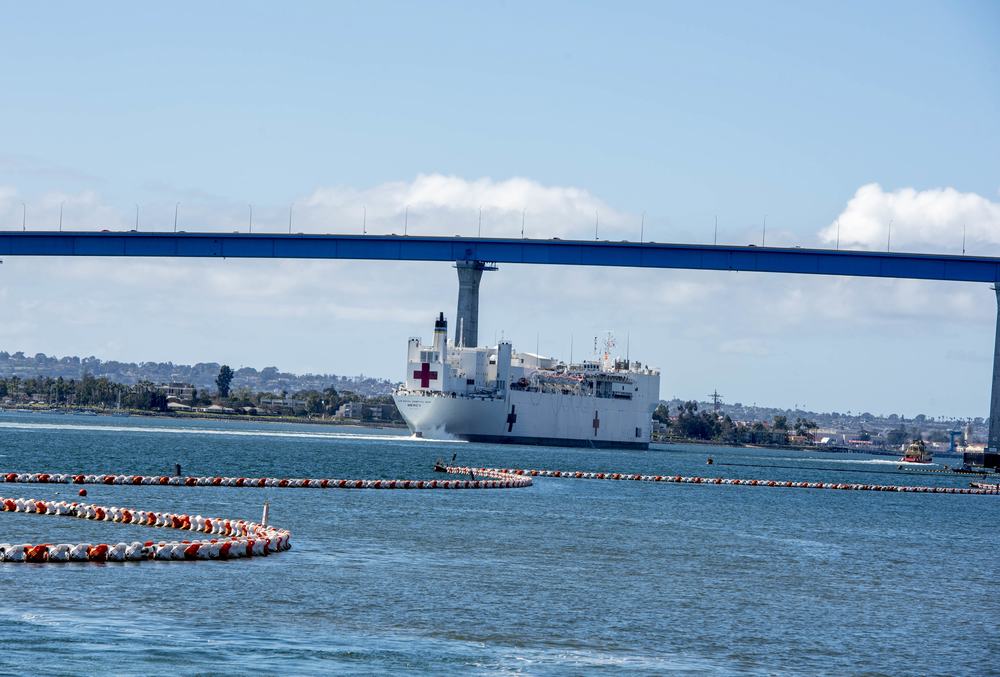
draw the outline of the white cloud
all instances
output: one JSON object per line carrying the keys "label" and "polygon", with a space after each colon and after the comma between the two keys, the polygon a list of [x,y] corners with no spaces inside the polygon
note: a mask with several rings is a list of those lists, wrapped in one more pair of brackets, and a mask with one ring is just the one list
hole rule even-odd
{"label": "white cloud", "polygon": [[105,203],[99,194],[90,190],[75,192],[50,191],[39,196],[23,196],[14,186],[0,186],[0,229],[20,229],[23,221],[28,230],[54,230],[59,226],[61,209],[63,213],[63,227],[67,230],[96,230],[105,228],[119,230],[134,227],[134,211],[131,217]]}
{"label": "white cloud", "polygon": [[310,231],[336,224],[349,230],[362,229],[363,210],[367,210],[367,230],[376,233],[402,232],[406,221],[408,233],[417,235],[442,234],[476,235],[479,225],[479,210],[482,209],[482,235],[487,236],[520,237],[523,212],[526,237],[571,237],[586,239],[592,235],[596,218],[602,238],[623,232],[626,216],[584,190],[572,187],[546,186],[531,180],[517,177],[499,181],[488,178],[472,180],[438,174],[418,175],[412,182],[391,182],[365,189],[334,187],[317,189],[304,202],[303,222]]}
{"label": "white cloud", "polygon": [[836,243],[839,229],[840,247],[885,250],[890,240],[889,226],[891,221],[891,246],[893,250],[926,250],[940,252],[961,252],[964,228],[967,253],[990,253],[995,245],[1000,245],[1000,204],[974,193],[964,193],[950,187],[921,190],[906,188],[887,192],[876,182],[860,187],[836,220],[820,231],[819,237],[827,246]]}
{"label": "white cloud", "polygon": [[[321,187],[294,200],[292,223],[294,232],[319,233],[360,233],[364,227],[369,234],[403,233],[404,229],[411,235],[475,235],[479,229],[479,215],[482,208],[482,236],[520,237],[523,218],[526,237],[593,238],[596,219],[601,239],[635,235],[639,218],[616,210],[584,189],[564,186],[548,186],[526,178],[515,177],[502,180],[487,178],[470,179],[433,173],[419,175],[411,181],[393,181],[365,188],[345,186]],[[21,197],[13,186],[0,186],[0,229],[21,226],[21,200],[26,200],[28,229],[53,229],[58,225],[60,205],[64,208],[64,228],[78,230],[133,229],[136,217],[134,204],[112,206],[103,202],[94,191],[48,193]],[[181,230],[245,231],[248,227],[249,205],[208,195],[188,194],[179,205],[179,226]],[[139,230],[171,230],[176,202],[170,200],[140,204]],[[289,206],[254,204],[254,232],[283,232],[288,228]]]}

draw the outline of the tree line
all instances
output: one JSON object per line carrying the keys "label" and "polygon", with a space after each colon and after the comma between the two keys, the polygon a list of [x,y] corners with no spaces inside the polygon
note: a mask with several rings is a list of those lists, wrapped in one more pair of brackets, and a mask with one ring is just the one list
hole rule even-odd
{"label": "tree line", "polygon": [[19,377],[0,378],[0,399],[9,397],[15,400],[29,402],[39,400],[55,405],[110,408],[137,409],[156,411],[167,411],[167,400],[154,383],[144,380],[132,386],[113,382],[104,377],[96,378],[88,373],[79,379],[56,377],[35,377],[23,379]]}
{"label": "tree line", "polygon": [[[81,379],[42,376],[27,378],[14,377],[0,378],[0,401],[7,398],[19,403],[42,402],[54,406],[100,408],[111,409],[115,408],[162,412],[168,411],[168,399],[155,383],[144,380],[132,386],[115,382],[105,378],[85,374]],[[364,405],[366,418],[378,418],[382,420],[401,420],[390,395],[368,397],[349,391],[338,391],[334,388],[273,392],[254,392],[247,388],[232,389],[233,370],[224,364],[220,369],[216,382],[218,389],[214,394],[206,389],[202,390],[194,389],[192,397],[183,401],[186,406],[203,407],[217,403],[242,413],[259,414],[276,408],[288,412],[313,416],[333,416],[344,403],[358,402]],[[302,402],[301,406],[288,407],[267,405],[264,400],[279,400],[289,402]]]}
{"label": "tree line", "polygon": [[720,415],[712,411],[699,410],[697,401],[686,401],[679,406],[675,417],[671,418],[668,406],[662,403],[658,405],[653,414],[653,419],[667,427],[669,433],[676,437],[689,439],[708,440],[729,444],[787,444],[791,434],[812,439],[812,431],[818,427],[814,421],[798,417],[792,424],[785,415],[775,415],[770,427],[759,420],[748,426],[735,424],[729,415]]}

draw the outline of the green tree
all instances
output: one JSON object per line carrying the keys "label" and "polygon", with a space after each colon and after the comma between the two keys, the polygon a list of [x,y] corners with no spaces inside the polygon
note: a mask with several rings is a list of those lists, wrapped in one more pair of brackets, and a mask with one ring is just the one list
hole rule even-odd
{"label": "green tree", "polygon": [[776,430],[781,430],[783,431],[788,430],[788,424],[787,417],[783,415],[775,415],[773,421],[773,425],[772,427]]}
{"label": "green tree", "polygon": [[696,439],[713,439],[719,436],[722,428],[719,419],[714,413],[706,411],[698,412],[698,407],[696,401],[686,401],[680,407],[678,413],[675,429],[681,436]]}
{"label": "green tree", "polygon": [[887,431],[885,435],[886,441],[887,444],[893,447],[898,447],[910,439],[911,435],[903,425],[897,428]]}
{"label": "green tree", "polygon": [[813,435],[810,431],[819,427],[814,421],[799,417],[795,420],[794,428],[796,435],[803,436],[813,440]]}
{"label": "green tree", "polygon": [[305,399],[306,403],[306,412],[313,414],[319,414],[323,413],[323,400],[320,394],[314,391],[314,392],[309,393]]}
{"label": "green tree", "polygon": [[719,421],[719,427],[718,438],[730,444],[737,443],[739,440],[739,430],[729,415],[724,415]]}
{"label": "green tree", "polygon": [[664,404],[660,403],[657,406],[652,415],[653,420],[657,421],[665,425],[670,425],[669,408]]}
{"label": "green tree", "polygon": [[232,369],[227,365],[222,365],[216,380],[217,387],[220,397],[227,398],[230,392],[230,387],[234,374]]}

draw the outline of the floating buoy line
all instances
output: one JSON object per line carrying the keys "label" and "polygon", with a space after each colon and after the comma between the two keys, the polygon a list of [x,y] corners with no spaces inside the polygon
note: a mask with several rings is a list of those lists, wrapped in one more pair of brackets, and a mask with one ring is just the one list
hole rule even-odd
{"label": "floating buoy line", "polygon": [[[207,537],[190,540],[150,541],[110,544],[12,544],[0,543],[0,562],[117,562],[150,560],[194,560],[229,559],[268,555],[289,549],[291,535],[288,530],[251,521],[104,506],[72,501],[51,501],[28,498],[11,498],[0,496],[0,510],[5,511],[69,517],[195,532]],[[476,476],[466,470],[460,474],[472,476],[468,479],[418,480],[312,479],[122,475],[40,473],[2,473],[0,479],[3,483],[102,485],[212,486],[268,488],[456,490],[461,489],[499,489],[531,486],[531,478],[485,469]]]}
{"label": "floating buoy line", "polygon": [[654,482],[690,484],[745,486],[787,488],[880,491],[944,494],[964,494],[975,495],[1000,494],[1000,484],[970,483],[970,488],[841,483],[789,481],[758,479],[737,479],[729,478],[671,475],[645,475],[641,474],[525,469],[477,468],[447,466],[447,472],[484,472],[488,470],[516,476],[598,480]]}
{"label": "floating buoy line", "polygon": [[[834,473],[880,474],[904,475],[931,474],[976,476],[985,477],[989,474],[986,470],[964,470],[953,468],[923,468],[905,467],[901,464],[892,469],[886,469],[866,467],[860,468],[846,468],[842,467],[836,468],[825,466],[808,467],[809,471],[818,471]],[[711,462],[707,464],[719,467],[744,467],[793,470],[802,470],[804,466],[797,466],[773,464],[745,463],[727,463]]]}
{"label": "floating buoy line", "polygon": [[[268,555],[290,549],[291,533],[286,529],[268,525],[266,516],[261,522],[143,510],[70,501],[54,501],[0,496],[0,509],[4,511],[68,517],[194,532],[206,536],[198,539],[89,544],[0,544],[0,561],[37,563],[52,562],[116,562],[154,560],[220,560]],[[104,474],[20,473],[0,473],[0,482],[12,484],[145,485],[157,486],[334,489],[452,490],[463,489],[511,489],[531,486],[535,477],[714,485],[980,495],[1000,493],[999,484],[974,483],[968,488],[787,481],[711,477],[457,466],[437,463],[435,471],[464,477],[460,479],[422,480],[318,479],[256,478],[209,476],[195,477]]]}

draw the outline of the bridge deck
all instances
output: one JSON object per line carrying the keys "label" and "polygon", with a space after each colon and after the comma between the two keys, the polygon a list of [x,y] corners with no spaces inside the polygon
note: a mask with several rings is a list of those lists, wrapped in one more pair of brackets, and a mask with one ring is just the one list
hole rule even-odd
{"label": "bridge deck", "polygon": [[787,273],[938,280],[994,283],[1000,281],[1000,258],[977,256],[720,245],[707,245],[542,239],[474,238],[435,236],[212,233],[0,231],[0,256],[96,256],[235,258],[280,258],[435,261],[477,260],[504,263],[604,266]]}

